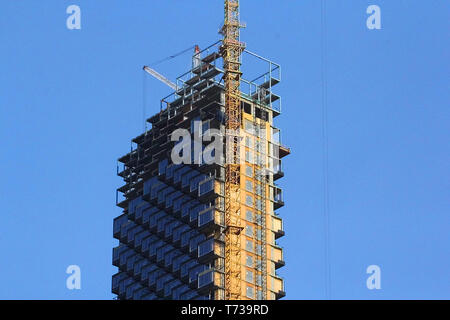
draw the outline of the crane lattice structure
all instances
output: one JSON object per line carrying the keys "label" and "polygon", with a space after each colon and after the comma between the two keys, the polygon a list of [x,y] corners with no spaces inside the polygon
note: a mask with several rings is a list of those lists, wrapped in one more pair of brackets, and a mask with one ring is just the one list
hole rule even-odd
{"label": "crane lattice structure", "polygon": [[155,70],[147,66],[144,66],[143,69],[145,71],[149,74],[151,75],[158,80],[162,82],[171,88],[176,91],[177,89],[177,88],[176,84],[175,84],[164,76],[159,73]]}
{"label": "crane lattice structure", "polygon": [[241,74],[241,56],[245,46],[240,40],[240,29],[241,27],[239,15],[239,0],[225,0],[225,18],[224,25],[222,29],[223,38],[222,53],[224,64],[225,106],[226,122],[225,126],[226,132],[226,146],[225,183],[225,222],[226,226],[225,233],[225,300],[241,300],[241,233],[242,229],[240,215],[240,147],[241,111],[240,86]]}

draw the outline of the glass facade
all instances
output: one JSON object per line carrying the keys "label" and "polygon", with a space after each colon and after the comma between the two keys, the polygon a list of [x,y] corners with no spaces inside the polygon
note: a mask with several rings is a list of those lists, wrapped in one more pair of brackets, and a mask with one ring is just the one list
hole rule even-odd
{"label": "glass facade", "polygon": [[[149,120],[152,124],[152,130],[132,140],[137,147],[118,161],[123,164],[123,169],[117,172],[124,179],[125,185],[117,190],[124,195],[122,200],[117,199],[117,205],[123,209],[123,214],[114,219],[113,228],[114,237],[119,240],[119,245],[113,249],[113,264],[119,270],[112,278],[112,291],[120,299],[177,299],[198,300],[223,298],[224,256],[224,238],[215,236],[220,228],[224,229],[223,172],[220,165],[191,164],[175,164],[171,162],[170,152],[176,143],[170,140],[170,133],[176,128],[170,124],[170,112],[166,109],[166,113],[158,114]],[[203,133],[210,128],[220,128],[223,124],[216,120],[220,112],[219,103],[209,106],[214,113],[210,115],[211,119],[204,119],[201,127],[193,125],[200,120],[200,116],[193,113],[191,118],[175,117],[171,119],[181,121],[180,127],[186,126],[192,136],[198,133],[200,127]],[[216,88],[216,100],[220,100],[220,88]],[[198,155],[191,154],[192,161]]]}
{"label": "glass facade", "polygon": [[[122,299],[211,299],[211,291],[197,290],[214,283],[214,261],[223,251],[223,243],[212,238],[208,238],[208,234],[203,232],[198,228],[215,221],[216,210],[214,198],[205,198],[201,202],[200,197],[214,190],[215,180],[209,176],[186,166],[168,166],[165,158],[158,165],[158,175],[149,179],[143,183],[143,195],[129,201],[126,213],[114,219],[114,236],[120,240],[119,246],[113,249],[113,264],[119,268],[119,272],[113,276],[112,291]],[[176,185],[178,180],[185,181],[185,187],[189,187],[189,194],[182,192],[182,185]]]}

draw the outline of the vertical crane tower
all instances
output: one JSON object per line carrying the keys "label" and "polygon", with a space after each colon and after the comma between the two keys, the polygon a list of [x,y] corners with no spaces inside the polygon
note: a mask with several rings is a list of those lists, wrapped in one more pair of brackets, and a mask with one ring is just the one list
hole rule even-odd
{"label": "vertical crane tower", "polygon": [[239,0],[225,0],[225,16],[224,25],[222,29],[223,38],[222,53],[224,64],[225,106],[226,121],[225,125],[226,131],[226,153],[225,176],[225,222],[226,226],[225,233],[225,300],[237,300],[241,299],[241,244],[240,238],[242,229],[240,215],[240,151],[239,145],[240,143],[241,114],[240,91],[241,69],[241,56],[245,46],[240,40],[240,29],[241,27],[239,13]]}

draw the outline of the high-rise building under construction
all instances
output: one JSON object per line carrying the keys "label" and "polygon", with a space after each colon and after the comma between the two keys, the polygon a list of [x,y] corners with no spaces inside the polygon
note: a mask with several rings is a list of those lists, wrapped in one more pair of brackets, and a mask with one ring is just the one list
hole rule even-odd
{"label": "high-rise building under construction", "polygon": [[[225,22],[222,30],[223,40],[194,53],[191,69],[176,79],[176,84],[170,84],[174,92],[161,100],[160,111],[147,120],[151,128],[132,140],[134,146],[130,152],[119,159],[118,175],[124,179],[125,185],[119,188],[117,205],[123,209],[123,214],[114,219],[114,236],[120,243],[113,251],[113,264],[119,268],[112,280],[112,291],[120,299],[248,299],[252,300],[279,299],[285,295],[283,280],[277,274],[277,269],[284,265],[282,248],[277,245],[277,239],[284,235],[281,219],[275,211],[284,205],[282,191],[275,182],[284,175],[280,159],[289,154],[290,150],[281,144],[280,131],[274,124],[274,119],[281,114],[281,99],[272,88],[281,81],[281,69],[279,65],[247,50],[239,38],[239,1],[227,0],[225,4]],[[257,61],[259,75],[250,81],[241,72],[241,55],[247,55]]]}

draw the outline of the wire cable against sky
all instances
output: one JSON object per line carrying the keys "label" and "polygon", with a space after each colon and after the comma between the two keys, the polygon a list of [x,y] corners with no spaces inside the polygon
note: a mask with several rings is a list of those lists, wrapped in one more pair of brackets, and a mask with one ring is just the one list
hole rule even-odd
{"label": "wire cable against sky", "polygon": [[148,65],[151,67],[153,67],[166,61],[170,60],[179,56],[189,51],[194,49],[195,47],[195,45],[192,46],[177,53],[169,56],[160,60],[154,62]]}
{"label": "wire cable against sky", "polygon": [[322,100],[322,119],[323,163],[323,198],[324,204],[323,208],[324,212],[325,250],[325,269],[326,298],[331,300],[331,272],[330,249],[330,226],[329,207],[328,164],[328,121],[327,98],[327,69],[326,52],[327,48],[326,17],[326,0],[322,0],[321,3],[321,64]]}

